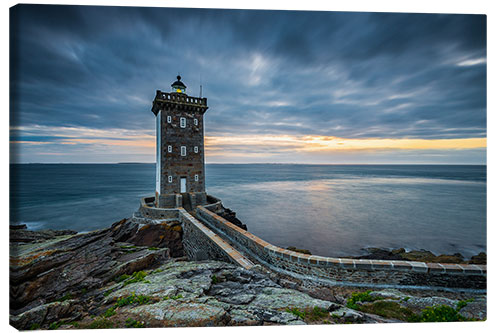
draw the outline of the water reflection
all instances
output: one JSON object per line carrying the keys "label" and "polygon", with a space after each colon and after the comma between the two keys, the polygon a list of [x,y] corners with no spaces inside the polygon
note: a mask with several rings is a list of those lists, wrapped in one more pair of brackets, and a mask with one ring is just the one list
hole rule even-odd
{"label": "water reflection", "polygon": [[329,256],[362,254],[362,247],[377,247],[419,249],[423,248],[439,254],[460,252],[469,256],[485,250],[485,183],[448,180],[401,178],[359,178],[355,179],[337,179],[302,181],[263,182],[233,186],[229,192],[227,188],[211,187],[211,193],[222,198],[226,205],[237,211],[238,216],[248,225],[250,231],[272,243],[283,247],[292,246],[309,249],[316,254]]}

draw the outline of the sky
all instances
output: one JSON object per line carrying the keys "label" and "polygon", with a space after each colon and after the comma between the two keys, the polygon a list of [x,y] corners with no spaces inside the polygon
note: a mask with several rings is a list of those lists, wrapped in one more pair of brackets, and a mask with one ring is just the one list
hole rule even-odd
{"label": "sky", "polygon": [[11,162],[76,163],[155,162],[155,118],[150,106],[157,90],[168,91],[179,73],[190,96],[199,96],[201,83],[209,108],[205,115],[205,156],[208,163],[414,163],[486,164],[486,15],[475,15],[243,10],[19,5],[10,9],[11,59],[10,95],[10,136]]}

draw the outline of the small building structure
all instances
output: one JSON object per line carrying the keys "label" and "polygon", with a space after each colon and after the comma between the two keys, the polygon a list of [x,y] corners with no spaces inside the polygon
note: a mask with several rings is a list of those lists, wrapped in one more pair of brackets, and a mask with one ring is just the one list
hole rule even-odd
{"label": "small building structure", "polygon": [[190,96],[186,94],[187,87],[181,80],[181,76],[177,76],[177,80],[171,86],[171,92],[163,92],[157,89],[151,111],[156,115],[156,177],[155,206],[159,208],[170,208],[183,207],[190,211],[198,205],[206,204],[204,156],[204,114],[208,108],[207,99]]}

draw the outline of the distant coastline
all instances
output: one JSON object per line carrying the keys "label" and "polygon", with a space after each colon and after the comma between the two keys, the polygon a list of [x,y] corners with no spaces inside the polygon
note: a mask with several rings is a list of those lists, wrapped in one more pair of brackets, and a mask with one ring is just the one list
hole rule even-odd
{"label": "distant coastline", "polygon": [[[393,164],[383,163],[326,163],[322,164],[314,163],[246,163],[229,163],[207,162],[206,165],[286,165],[309,166],[449,166],[482,166],[487,167],[487,164],[481,164],[473,163],[469,164],[459,163],[435,163],[431,164],[427,163],[397,163]],[[144,165],[155,164],[155,162],[79,162],[26,162],[22,163],[10,162],[9,165],[73,165],[111,165],[115,164],[126,165]]]}

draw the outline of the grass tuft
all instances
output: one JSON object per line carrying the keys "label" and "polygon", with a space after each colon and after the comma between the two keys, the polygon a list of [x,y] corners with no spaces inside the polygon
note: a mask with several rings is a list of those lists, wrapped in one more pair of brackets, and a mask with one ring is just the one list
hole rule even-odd
{"label": "grass tuft", "polygon": [[329,313],[327,309],[325,309],[315,306],[315,307],[311,309],[309,308],[302,311],[296,308],[289,308],[284,311],[291,313],[301,319],[307,322],[316,322],[321,320],[325,321],[329,317]]}
{"label": "grass tuft", "polygon": [[350,297],[347,301],[347,307],[355,310],[359,310],[360,308],[359,304],[356,303],[361,302],[372,302],[376,300],[381,299],[380,297],[374,297],[369,294],[373,291],[369,290],[368,291],[362,292],[353,292]]}
{"label": "grass tuft", "polygon": [[363,304],[358,306],[360,311],[371,313],[387,318],[392,318],[404,321],[408,321],[412,319],[415,315],[410,309],[401,306],[397,303],[393,301],[378,300],[374,302],[369,304]]}
{"label": "grass tuft", "polygon": [[123,285],[124,286],[126,286],[133,283],[141,282],[146,283],[150,283],[150,281],[144,279],[147,275],[147,273],[143,271],[137,271],[132,274],[131,278],[125,281]]}
{"label": "grass tuft", "polygon": [[100,318],[95,320],[87,326],[87,328],[92,329],[102,329],[113,328],[114,326],[113,322],[111,320],[103,318]]}
{"label": "grass tuft", "polygon": [[126,327],[129,328],[143,328],[145,327],[143,323],[137,321],[130,318],[127,318],[125,322]]}

